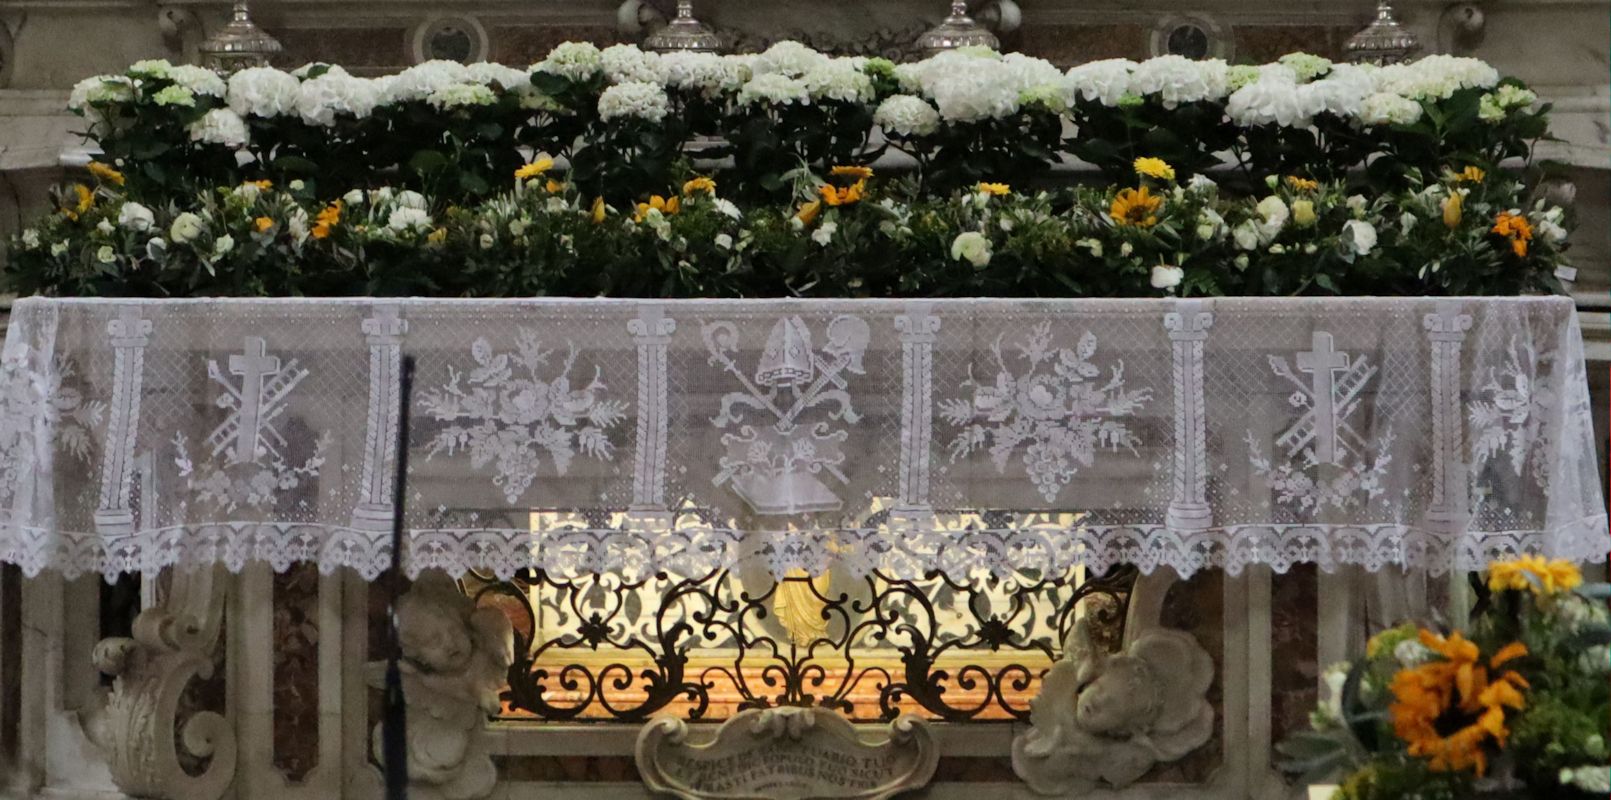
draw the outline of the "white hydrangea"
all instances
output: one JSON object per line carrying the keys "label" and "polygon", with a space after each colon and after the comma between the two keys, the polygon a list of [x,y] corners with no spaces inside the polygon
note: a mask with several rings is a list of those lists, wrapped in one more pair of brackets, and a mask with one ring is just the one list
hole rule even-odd
{"label": "white hydrangea", "polygon": [[1487,122],[1496,123],[1505,119],[1511,110],[1530,107],[1538,98],[1535,92],[1513,84],[1504,84],[1495,91],[1483,95],[1479,102],[1479,118]]}
{"label": "white hydrangea", "polygon": [[400,233],[421,230],[432,226],[432,216],[423,209],[404,206],[399,206],[388,215],[387,226],[390,230]]}
{"label": "white hydrangea", "polygon": [[885,131],[900,136],[923,136],[932,134],[939,128],[940,116],[933,106],[921,98],[909,95],[895,95],[884,100],[875,111],[874,122]]}
{"label": "white hydrangea", "polygon": [[294,75],[270,67],[254,67],[241,70],[230,76],[226,94],[229,108],[242,117],[253,116],[270,118],[295,112],[301,83]]}
{"label": "white hydrangea", "polygon": [[318,77],[302,82],[297,101],[297,111],[308,124],[328,127],[333,125],[337,114],[344,114],[359,118],[368,117],[379,102],[379,91],[373,82],[333,70]]}
{"label": "white hydrangea", "polygon": [[871,78],[862,70],[866,59],[856,58],[828,59],[805,74],[801,79],[812,99],[828,99],[846,102],[870,102],[874,97],[874,90]]}
{"label": "white hydrangea", "polygon": [[490,88],[484,85],[469,83],[460,83],[441,87],[425,98],[427,104],[440,111],[466,107],[487,106],[496,102],[496,96]]}
{"label": "white hydrangea", "polygon": [[1176,55],[1165,55],[1146,60],[1136,66],[1131,77],[1131,90],[1138,94],[1153,96],[1160,100],[1166,108],[1173,108],[1180,104],[1208,100],[1224,99],[1228,85],[1228,67],[1224,61],[1217,59],[1197,61]]}
{"label": "white hydrangea", "polygon": [[137,61],[128,67],[126,74],[132,78],[145,79],[166,79],[170,77],[173,67],[167,59],[146,59]]}
{"label": "white hydrangea", "polygon": [[1337,65],[1325,78],[1301,86],[1299,92],[1309,115],[1325,112],[1344,118],[1351,118],[1359,114],[1366,98],[1373,94],[1374,84],[1368,74],[1352,65]]}
{"label": "white hydrangea", "polygon": [[544,60],[533,66],[533,70],[556,75],[575,81],[587,80],[602,71],[602,56],[600,51],[595,45],[585,42],[566,42],[556,46]]}
{"label": "white hydrangea", "polygon": [[756,77],[771,74],[799,77],[820,67],[829,60],[829,57],[805,45],[795,41],[780,41],[755,57],[751,65],[752,72]]}
{"label": "white hydrangea", "polygon": [[1131,76],[1136,66],[1135,62],[1125,59],[1105,59],[1084,64],[1071,69],[1064,75],[1063,86],[1071,103],[1080,99],[1097,102],[1108,107],[1114,107],[1124,95],[1131,91]]}
{"label": "white hydrangea", "polygon": [[209,110],[187,128],[191,140],[211,144],[215,144],[237,149],[244,147],[249,142],[249,134],[244,120],[236,113],[226,108]]}
{"label": "white hydrangea", "polygon": [[1423,112],[1419,103],[1396,94],[1387,92],[1378,92],[1365,98],[1361,106],[1358,118],[1367,125],[1409,125],[1419,120]]}
{"label": "white hydrangea", "polygon": [[736,100],[739,105],[750,105],[758,102],[777,105],[786,105],[797,103],[804,105],[809,104],[810,95],[805,83],[801,80],[778,73],[760,73],[740,87]]}
{"label": "white hydrangea", "polygon": [[128,101],[132,99],[134,94],[134,85],[132,80],[124,76],[106,75],[98,75],[79,81],[71,90],[68,102],[69,109],[81,111],[87,110],[91,104]]}
{"label": "white hydrangea", "polygon": [[1279,59],[1280,63],[1292,69],[1300,81],[1309,81],[1325,74],[1332,69],[1333,64],[1330,60],[1320,56],[1302,52],[1294,52],[1283,56]]}
{"label": "white hydrangea", "polygon": [[1462,88],[1491,88],[1498,84],[1499,74],[1493,67],[1478,59],[1439,54],[1425,57],[1413,63],[1389,65],[1374,72],[1377,91],[1394,93],[1412,99],[1446,99]]}
{"label": "white hydrangea", "polygon": [[529,72],[495,63],[482,61],[467,65],[466,71],[470,81],[487,86],[497,86],[507,91],[515,91],[531,85]]}
{"label": "white hydrangea", "polygon": [[607,47],[601,51],[601,63],[605,75],[613,83],[647,83],[664,84],[667,78],[667,71],[658,53],[644,51],[632,44],[618,44]]}
{"label": "white hydrangea", "polygon": [[1002,55],[999,60],[998,73],[1021,92],[1038,90],[1047,87],[1060,87],[1064,77],[1062,71],[1048,61],[1014,52]]}
{"label": "white hydrangea", "polygon": [[309,62],[291,71],[292,76],[300,80],[308,80],[316,69],[322,69],[321,75],[327,75],[333,73],[344,75],[348,75],[345,69],[338,65],[328,64],[324,62]]}
{"label": "white hydrangea", "polygon": [[712,53],[678,51],[661,55],[661,61],[666,73],[665,83],[670,88],[703,94],[710,98],[726,92],[736,91],[746,80],[746,69],[740,61]]}
{"label": "white hydrangea", "polygon": [[636,118],[658,123],[662,121],[669,111],[669,102],[663,87],[657,83],[639,82],[627,82],[608,87],[602,93],[598,102],[598,111],[601,118],[606,121],[619,118]]}
{"label": "white hydrangea", "polygon": [[453,85],[472,81],[471,73],[466,66],[457,62],[438,59],[424,62],[408,68],[390,78],[384,84],[385,90],[381,100],[382,104],[422,101],[434,93]]}
{"label": "white hydrangea", "polygon": [[188,89],[195,95],[221,98],[225,96],[227,88],[224,80],[215,71],[196,65],[179,65],[171,68],[169,76],[174,83]]}
{"label": "white hydrangea", "polygon": [[1267,80],[1261,79],[1239,89],[1230,95],[1226,108],[1226,114],[1236,124],[1247,127],[1274,124],[1286,127],[1306,125],[1311,114],[1309,106],[1298,85],[1281,79]]}

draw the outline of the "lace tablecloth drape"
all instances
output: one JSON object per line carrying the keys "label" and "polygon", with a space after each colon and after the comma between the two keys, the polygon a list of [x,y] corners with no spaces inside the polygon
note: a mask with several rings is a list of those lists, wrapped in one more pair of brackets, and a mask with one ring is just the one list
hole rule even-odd
{"label": "lace tablecloth drape", "polygon": [[32,572],[147,571],[173,564],[310,561],[374,576],[388,566],[400,355],[417,358],[406,513],[408,569],[643,573],[757,566],[772,572],[875,569],[905,577],[939,569],[959,579],[1132,562],[1147,570],[1315,563],[1467,570],[1518,552],[1599,561],[1611,546],[1599,484],[1579,327],[1567,298],[845,301],[411,300],[26,300],[17,303],[4,346],[0,391],[0,558]]}

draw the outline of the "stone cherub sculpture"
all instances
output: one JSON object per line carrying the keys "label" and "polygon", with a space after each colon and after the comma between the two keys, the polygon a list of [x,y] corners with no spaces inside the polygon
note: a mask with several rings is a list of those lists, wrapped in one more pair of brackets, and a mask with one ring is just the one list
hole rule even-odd
{"label": "stone cherub sculpture", "polygon": [[1178,760],[1210,739],[1215,715],[1205,696],[1213,678],[1213,661],[1191,636],[1181,631],[1153,628],[1138,634],[1120,653],[1109,653],[1093,642],[1087,620],[1080,620],[1065,642],[1064,655],[1046,675],[1039,694],[1032,702],[1031,729],[1013,741],[1013,768],[1034,790],[1045,795],[1091,791],[1101,781],[1119,789],[1139,779],[1157,763]]}
{"label": "stone cherub sculpture", "polygon": [[[396,610],[402,656],[401,668],[407,712],[408,771],[411,797],[448,800],[468,800],[490,796],[496,781],[496,772],[486,749],[483,731],[486,717],[499,711],[498,691],[505,683],[513,655],[512,628],[506,616],[494,609],[478,608],[442,573],[425,573],[398,602]],[[370,664],[370,683],[378,688],[384,686],[385,662]],[[381,753],[382,726],[377,725],[372,735],[375,754]]]}

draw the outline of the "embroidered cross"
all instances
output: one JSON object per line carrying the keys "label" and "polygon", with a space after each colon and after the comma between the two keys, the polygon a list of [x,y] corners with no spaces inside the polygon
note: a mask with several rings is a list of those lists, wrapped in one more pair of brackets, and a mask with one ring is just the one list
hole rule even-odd
{"label": "embroidered cross", "polygon": [[259,444],[273,453],[275,447],[263,435],[266,430],[280,445],[285,442],[270,422],[282,411],[281,402],[308,373],[297,369],[295,359],[282,367],[279,357],[266,355],[266,341],[259,337],[245,337],[242,354],[230,356],[227,363],[229,374],[242,377],[239,390],[220,373],[216,362],[208,361],[209,376],[226,390],[230,396],[222,399],[226,407],[232,403],[236,411],[208,437],[215,454],[232,448],[231,462],[239,464],[255,461]]}
{"label": "embroidered cross", "polygon": [[1314,404],[1315,456],[1320,463],[1334,463],[1336,459],[1337,424],[1335,405],[1336,372],[1350,368],[1348,354],[1335,351],[1333,337],[1329,332],[1315,331],[1312,335],[1312,351],[1298,353],[1296,357],[1297,369],[1311,374],[1311,399]]}

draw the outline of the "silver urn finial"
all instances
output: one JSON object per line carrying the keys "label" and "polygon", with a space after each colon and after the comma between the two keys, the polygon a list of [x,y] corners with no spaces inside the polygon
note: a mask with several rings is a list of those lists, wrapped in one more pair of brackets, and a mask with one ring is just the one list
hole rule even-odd
{"label": "silver urn finial", "polygon": [[936,26],[919,37],[915,46],[927,57],[944,51],[967,47],[985,47],[993,50],[998,48],[999,40],[992,32],[969,16],[965,0],[954,0],[950,4],[950,14]]}
{"label": "silver urn finial", "polygon": [[1344,47],[1350,61],[1358,63],[1373,63],[1383,65],[1407,61],[1421,49],[1418,37],[1395,19],[1390,0],[1378,0],[1376,17],[1371,24],[1350,38]]}
{"label": "silver urn finial", "polygon": [[269,66],[271,58],[284,50],[280,42],[257,26],[250,17],[246,0],[239,0],[233,3],[232,18],[227,24],[205,40],[197,49],[203,65],[226,74],[250,67]]}
{"label": "silver urn finial", "polygon": [[644,49],[661,52],[718,52],[721,47],[721,40],[712,30],[693,17],[692,0],[678,0],[676,16],[672,21],[645,38],[643,45]]}

